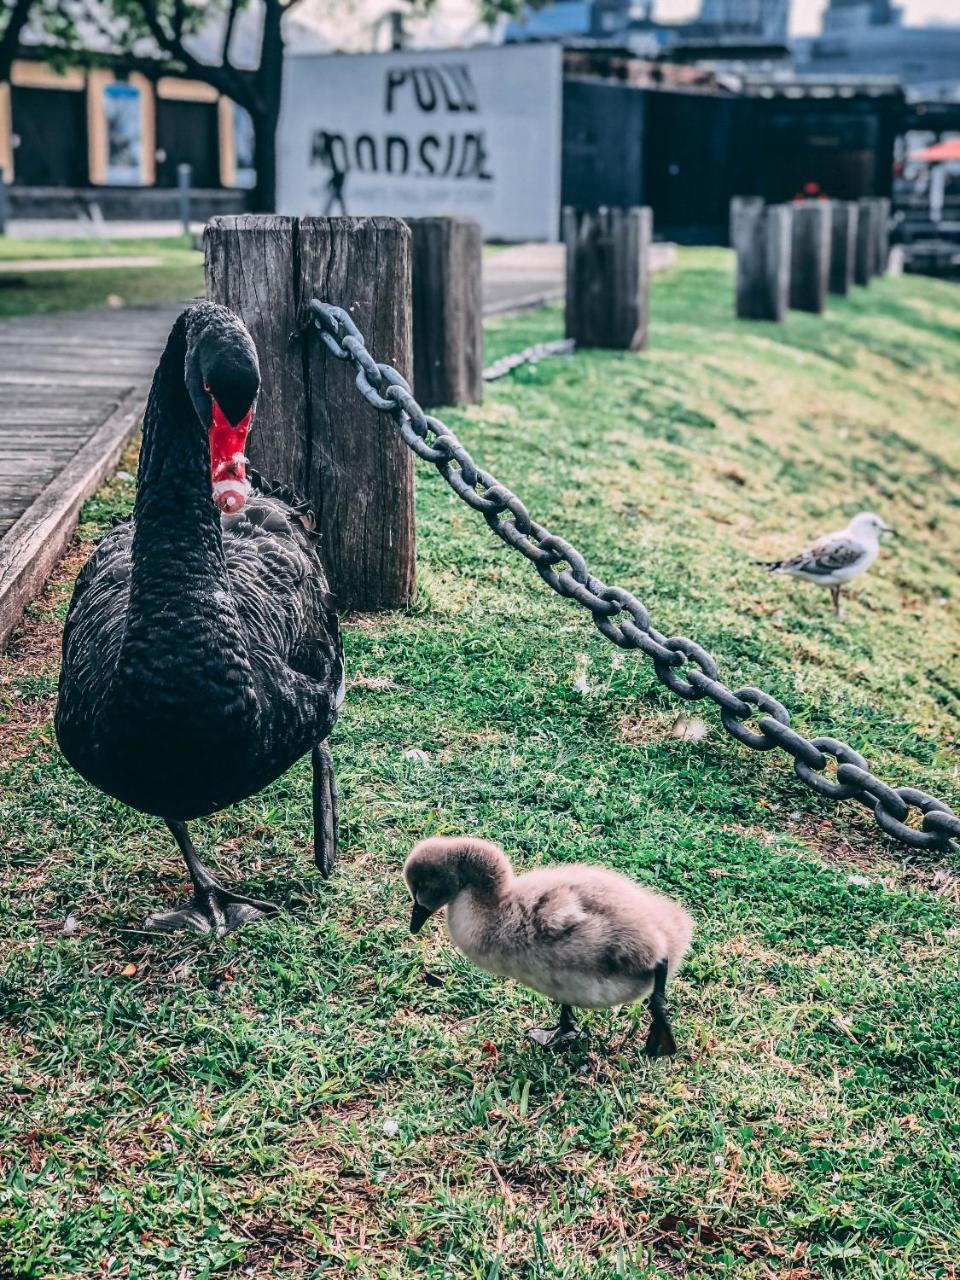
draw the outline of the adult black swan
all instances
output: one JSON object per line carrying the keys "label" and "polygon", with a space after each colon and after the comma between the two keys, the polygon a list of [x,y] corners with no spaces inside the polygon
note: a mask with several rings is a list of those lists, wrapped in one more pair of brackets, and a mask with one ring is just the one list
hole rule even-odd
{"label": "adult black swan", "polygon": [[272,782],[308,751],[312,752],[315,859],[322,872],[330,874],[336,855],[337,793],[327,740],[343,696],[343,660],[339,629],[308,510],[288,492],[246,472],[243,450],[260,384],[256,348],[242,322],[221,306],[199,302],[177,318],[156,371],[146,409],[134,512],[104,537],[78,577],[64,632],[56,731],[64,755],[83,776],[106,794],[165,820],[180,848],[193,884],[193,899],[183,907],[149,915],[147,927],[192,929],[218,935],[277,908],[229,891],[202,865],[185,824],[250,796]]}

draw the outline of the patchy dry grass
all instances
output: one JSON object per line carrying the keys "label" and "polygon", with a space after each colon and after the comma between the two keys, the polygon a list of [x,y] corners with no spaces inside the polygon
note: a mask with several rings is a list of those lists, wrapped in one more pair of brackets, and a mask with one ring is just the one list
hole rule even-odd
{"label": "patchy dry grass", "polygon": [[[857,807],[813,799],[779,756],[755,756],[725,738],[711,709],[678,706],[641,659],[613,652],[574,607],[557,600],[429,472],[419,475],[419,599],[409,614],[347,622],[350,693],[334,742],[343,797],[343,865],[326,885],[310,864],[307,769],[196,830],[229,881],[284,903],[284,913],[216,944],[142,933],[145,910],[180,894],[184,877],[171,841],[150,822],[91,791],[62,762],[50,737],[57,632],[81,552],[132,492],[117,480],[86,511],[78,550],[38,604],[0,670],[3,971],[0,1272],[14,1276],[238,1276],[607,1280],[611,1277],[945,1278],[957,1276],[960,998],[956,860],[904,857]],[[762,683],[793,709],[797,725],[846,738],[885,776],[958,800],[960,470],[960,293],[919,278],[878,283],[818,318],[795,315],[781,328],[732,322],[729,256],[697,250],[654,284],[652,346],[645,355],[585,354],[521,370],[491,390],[484,407],[447,415],[485,465],[513,484],[539,518],[580,544],[601,576],[638,591],[661,630],[695,636],[716,653],[730,683]],[[406,936],[401,859],[417,837],[466,830],[498,838],[524,867],[554,859],[606,861],[684,898],[698,918],[697,944],[672,997],[681,1055],[664,1063],[642,1059],[642,1012],[593,1016],[589,1044],[550,1058],[528,1048],[522,1030],[544,1013],[537,997],[471,969],[433,929],[420,948]],[[838,622],[823,593],[768,576],[752,564],[872,506],[902,530]],[[551,309],[490,327],[490,357],[556,334],[559,314]],[[677,713],[705,721],[707,733],[675,734]],[[424,964],[447,979],[442,989],[423,982]]]}

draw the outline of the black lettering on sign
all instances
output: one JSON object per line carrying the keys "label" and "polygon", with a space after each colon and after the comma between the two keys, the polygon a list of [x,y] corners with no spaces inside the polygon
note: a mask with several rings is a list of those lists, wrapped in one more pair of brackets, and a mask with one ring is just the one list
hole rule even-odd
{"label": "black lettering on sign", "polygon": [[409,146],[406,139],[397,135],[389,135],[386,139],[386,171],[390,173],[407,174],[409,166]]}
{"label": "black lettering on sign", "polygon": [[432,68],[416,69],[412,74],[414,90],[417,105],[420,110],[429,113],[435,111],[437,104],[437,95],[434,81],[436,74]]}
{"label": "black lettering on sign", "polygon": [[357,168],[361,171],[376,172],[378,167],[376,142],[373,137],[368,134],[362,134],[357,137],[354,144],[355,159]]}
{"label": "black lettering on sign", "polygon": [[434,66],[391,69],[386,73],[385,88],[385,109],[388,114],[393,114],[404,98],[398,99],[399,90],[412,87],[412,103],[423,113],[434,113],[442,103],[448,113],[468,112],[475,113],[478,109],[478,99],[468,64],[439,64]]}
{"label": "black lettering on sign", "polygon": [[308,164],[329,169],[332,175],[345,174],[354,169],[362,173],[422,177],[443,177],[458,180],[492,181],[493,175],[488,169],[489,159],[484,131],[471,132],[428,133],[409,138],[397,132],[377,137],[366,132],[350,139],[339,133],[316,131],[311,134]]}
{"label": "black lettering on sign", "polygon": [[385,108],[387,113],[392,113],[394,109],[394,93],[398,89],[405,83],[408,72],[401,70],[392,70],[387,73],[386,86],[386,93]]}
{"label": "black lettering on sign", "polygon": [[457,138],[456,135],[450,134],[447,140],[447,154],[446,163],[443,171],[443,176],[447,176],[450,172],[455,158]]}
{"label": "black lettering on sign", "polygon": [[419,158],[427,174],[432,175],[436,173],[433,155],[441,146],[441,141],[436,135],[428,134],[422,137],[419,147]]}
{"label": "black lettering on sign", "polygon": [[476,112],[478,108],[478,102],[475,88],[474,88],[468,67],[463,64],[454,64],[449,69],[450,73],[455,79],[459,87],[461,98],[463,104],[462,109],[468,112]]}
{"label": "black lettering on sign", "polygon": [[333,172],[345,172],[349,167],[349,161],[346,141],[342,134],[329,132],[325,130],[318,130],[313,133],[309,163],[312,167],[318,165],[330,168]]}

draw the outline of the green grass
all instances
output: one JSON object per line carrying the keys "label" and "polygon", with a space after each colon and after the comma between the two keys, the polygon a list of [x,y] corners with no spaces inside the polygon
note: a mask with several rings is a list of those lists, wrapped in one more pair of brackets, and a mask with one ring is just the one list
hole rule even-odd
{"label": "green grass", "polygon": [[202,254],[193,249],[188,237],[121,239],[27,239],[0,237],[0,262],[7,263],[27,259],[152,256],[162,259],[157,267],[111,267],[23,273],[0,272],[0,318],[105,306],[119,298],[126,305],[192,297],[203,292]]}
{"label": "green grass", "polygon": [[[84,511],[81,547],[37,606],[0,672],[0,824],[8,854],[3,880],[2,1064],[0,1273],[16,1276],[325,1276],[470,1278],[759,1277],[955,1277],[960,1248],[960,991],[957,859],[904,856],[857,806],[820,802],[801,787],[783,758],[748,752],[723,735],[713,710],[677,703],[641,658],[612,650],[579,609],[554,597],[427,468],[418,471],[418,599],[409,613],[350,621],[345,630],[351,687],[334,743],[342,797],[343,861],[329,885],[311,869],[308,772],[301,764],[263,794],[195,829],[227,881],[283,904],[283,913],[217,943],[141,933],[144,912],[181,896],[184,876],[171,840],[153,823],[91,791],[61,761],[51,735],[57,632],[85,544],[131,503],[132,485],[117,479]],[[483,464],[513,486],[540,520],[577,543],[599,575],[637,591],[662,631],[693,636],[714,650],[730,683],[760,683],[790,706],[799,727],[849,739],[885,777],[958,801],[960,461],[960,292],[927,279],[888,280],[778,328],[732,321],[730,256],[694,250],[654,285],[650,351],[583,354],[521,370],[489,389],[484,407],[444,414]],[[670,996],[681,1054],[652,1064],[640,1055],[647,1022],[641,1009],[590,1017],[590,1042],[552,1057],[528,1047],[523,1030],[549,1014],[539,997],[470,968],[432,925],[423,952],[445,987],[425,986],[421,948],[407,936],[401,861],[415,839],[437,832],[475,832],[500,840],[521,867],[579,859],[611,864],[680,897],[697,916],[696,945]],[[824,593],[753,567],[864,507],[875,508],[902,531],[837,620]],[[559,332],[559,312],[553,308],[490,326],[489,358]],[[678,712],[707,721],[699,742],[670,736]],[[68,910],[80,921],[75,937],[60,934]]]}
{"label": "green grass", "polygon": [[0,238],[0,261],[15,261],[25,259],[52,259],[115,256],[123,257],[159,254],[193,249],[192,237],[178,235],[165,237],[112,238],[108,236],[28,238],[4,236]]}

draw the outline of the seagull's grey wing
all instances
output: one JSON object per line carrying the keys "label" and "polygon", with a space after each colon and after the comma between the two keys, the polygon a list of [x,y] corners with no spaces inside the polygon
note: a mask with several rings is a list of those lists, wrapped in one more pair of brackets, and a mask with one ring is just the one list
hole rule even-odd
{"label": "seagull's grey wing", "polygon": [[867,547],[845,531],[839,534],[830,535],[816,542],[799,554],[782,562],[781,569],[790,572],[798,572],[818,576],[828,576],[842,569],[852,567],[867,555]]}

